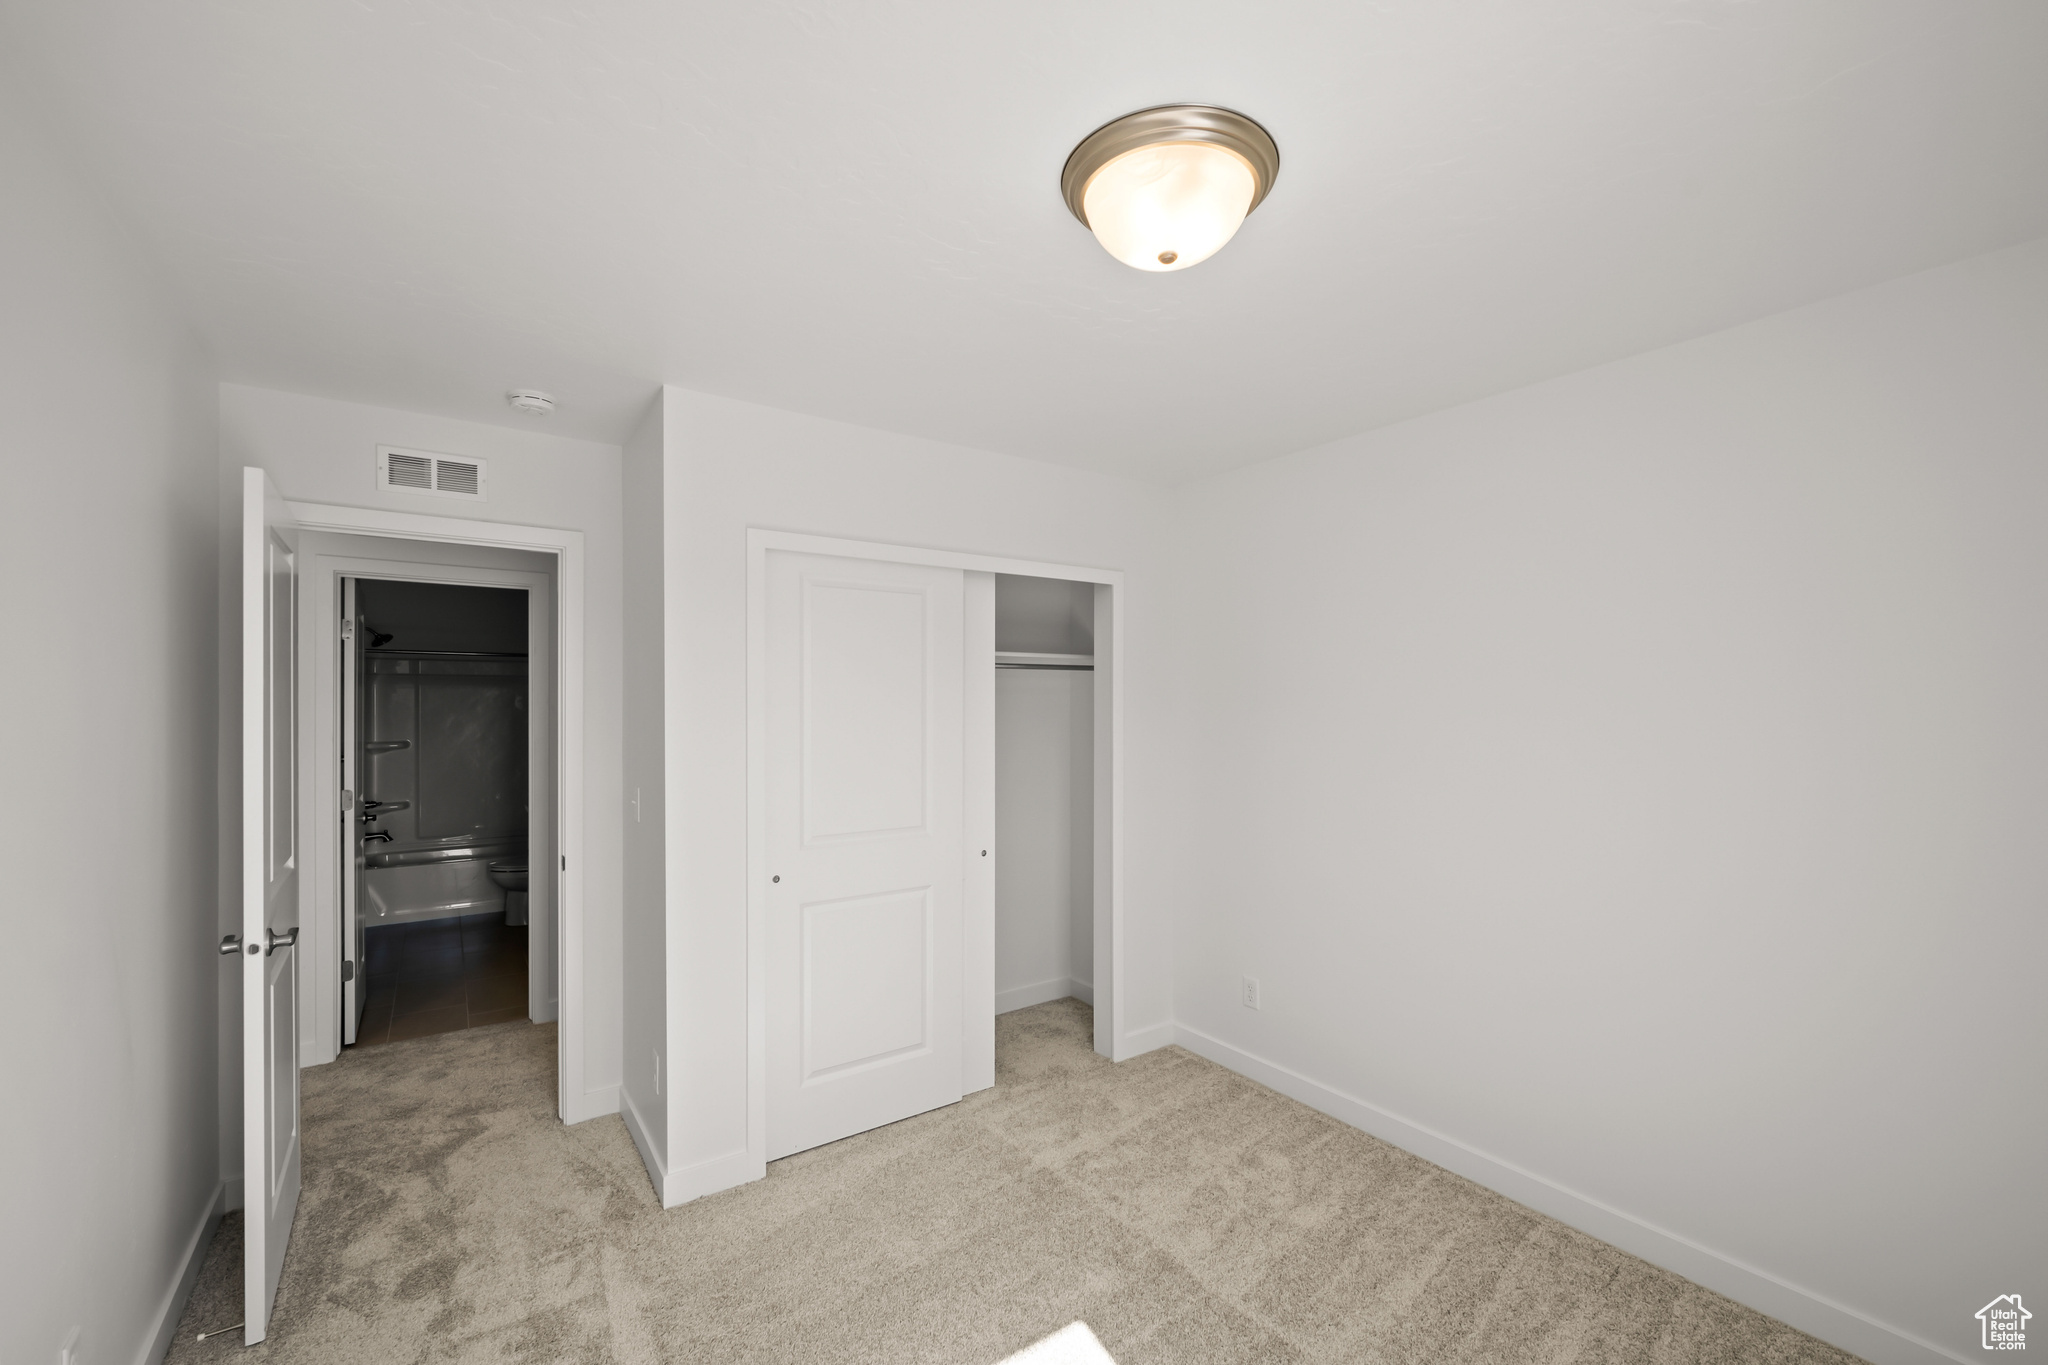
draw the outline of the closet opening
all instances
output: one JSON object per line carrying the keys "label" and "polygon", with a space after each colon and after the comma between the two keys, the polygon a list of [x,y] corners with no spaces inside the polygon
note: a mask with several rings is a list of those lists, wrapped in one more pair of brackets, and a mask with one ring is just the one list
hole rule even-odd
{"label": "closet opening", "polygon": [[529,671],[529,591],[523,588],[350,576],[340,579],[344,628],[340,717],[344,839],[353,855],[342,861],[343,1045],[365,1046],[529,1018],[531,755],[534,716]]}
{"label": "closet opening", "polygon": [[994,721],[995,833],[994,902],[995,1011],[998,1015],[1069,997],[1093,1008],[1095,997],[1096,678],[1094,669],[1096,584],[998,573],[994,583]]}

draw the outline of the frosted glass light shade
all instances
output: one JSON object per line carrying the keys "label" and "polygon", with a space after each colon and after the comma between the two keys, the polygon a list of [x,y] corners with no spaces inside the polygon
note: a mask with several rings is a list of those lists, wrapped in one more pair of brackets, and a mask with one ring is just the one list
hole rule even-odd
{"label": "frosted glass light shade", "polygon": [[1143,146],[1113,158],[1090,178],[1082,197],[1085,220],[1100,244],[1119,261],[1138,269],[1159,272],[1181,270],[1207,259],[1232,238],[1252,206],[1258,183],[1252,165],[1233,151],[1212,142],[1171,142]]}
{"label": "frosted glass light shade", "polygon": [[1176,271],[1202,262],[1230,241],[1244,220],[1269,194],[1279,171],[1280,153],[1269,132],[1244,114],[1214,105],[1169,105],[1140,110],[1100,126],[1076,146],[1061,172],[1061,193],[1070,211],[1114,257],[1135,268],[1156,273]]}

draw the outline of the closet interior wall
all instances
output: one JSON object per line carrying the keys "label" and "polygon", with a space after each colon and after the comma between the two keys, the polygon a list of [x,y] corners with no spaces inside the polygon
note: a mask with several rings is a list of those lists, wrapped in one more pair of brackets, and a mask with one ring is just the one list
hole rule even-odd
{"label": "closet interior wall", "polygon": [[[995,648],[999,659],[995,680],[995,962],[997,1014],[1068,996],[1093,1001],[1093,826],[1094,674],[1081,662],[1093,656],[1094,589],[1090,584],[1010,575],[995,576]],[[1020,667],[1003,657],[1018,654],[1059,657]]]}

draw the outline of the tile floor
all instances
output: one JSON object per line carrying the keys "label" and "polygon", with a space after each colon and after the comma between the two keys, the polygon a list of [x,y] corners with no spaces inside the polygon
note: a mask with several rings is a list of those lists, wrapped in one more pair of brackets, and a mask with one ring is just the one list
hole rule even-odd
{"label": "tile floor", "polygon": [[527,1015],[527,927],[505,925],[502,911],[368,929],[366,951],[369,994],[358,1036],[358,1047],[524,1019]]}

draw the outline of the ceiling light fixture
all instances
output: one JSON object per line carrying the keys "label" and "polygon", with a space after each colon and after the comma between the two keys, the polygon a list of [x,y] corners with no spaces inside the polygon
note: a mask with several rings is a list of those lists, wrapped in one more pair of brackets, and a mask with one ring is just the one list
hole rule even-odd
{"label": "ceiling light fixture", "polygon": [[551,395],[541,391],[528,389],[510,390],[506,395],[506,400],[513,409],[532,416],[544,416],[552,412],[556,402]]}
{"label": "ceiling light fixture", "polygon": [[1246,217],[1270,192],[1280,166],[1277,145],[1262,126],[1236,111],[1205,105],[1170,105],[1135,112],[1104,125],[1081,142],[1067,160],[1060,182],[1067,206],[1113,257],[1137,269],[1159,272],[1181,270],[1207,259],[1229,241]]}

